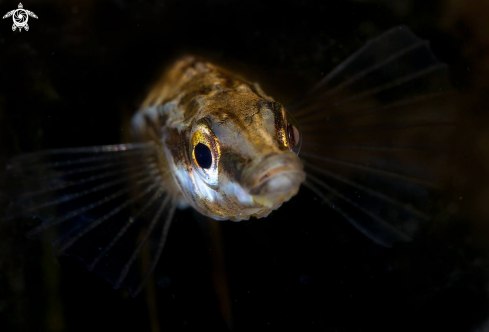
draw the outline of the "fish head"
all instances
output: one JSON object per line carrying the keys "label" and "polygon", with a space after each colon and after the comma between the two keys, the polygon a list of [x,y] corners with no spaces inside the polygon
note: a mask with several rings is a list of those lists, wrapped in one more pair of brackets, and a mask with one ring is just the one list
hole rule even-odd
{"label": "fish head", "polygon": [[[184,140],[184,158],[180,152],[180,157],[172,159],[177,170],[175,174],[183,195],[192,206],[205,215],[218,220],[245,220],[251,217],[264,217],[295,195],[305,178],[302,164],[298,156],[301,141],[298,126],[281,104],[261,94],[259,87],[243,83],[230,88],[219,87],[212,93],[195,97],[192,102],[193,107],[192,116],[187,118],[186,129],[180,133],[179,137]],[[186,161],[177,166],[180,159]]]}

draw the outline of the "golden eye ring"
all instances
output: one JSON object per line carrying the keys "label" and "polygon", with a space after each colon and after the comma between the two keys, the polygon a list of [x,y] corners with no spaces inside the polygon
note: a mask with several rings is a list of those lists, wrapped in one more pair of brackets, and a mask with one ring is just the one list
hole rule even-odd
{"label": "golden eye ring", "polygon": [[217,138],[207,125],[201,123],[196,125],[192,131],[190,146],[190,151],[191,158],[196,170],[208,185],[215,186],[217,183],[219,159],[221,154],[219,142]]}

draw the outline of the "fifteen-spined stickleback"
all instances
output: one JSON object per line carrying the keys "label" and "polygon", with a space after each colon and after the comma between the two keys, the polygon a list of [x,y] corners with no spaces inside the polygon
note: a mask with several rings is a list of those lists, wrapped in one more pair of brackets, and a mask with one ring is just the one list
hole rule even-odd
{"label": "fifteen-spined stickleback", "polygon": [[[38,215],[44,221],[29,234],[49,234],[57,253],[76,255],[92,270],[107,278],[116,287],[126,287],[136,295],[158,262],[177,208],[193,208],[203,215],[219,220],[242,220],[265,217],[295,195],[301,186],[308,188],[373,241],[388,246],[399,241],[409,241],[422,221],[431,219],[433,211],[429,193],[440,189],[444,177],[439,173],[447,156],[446,149],[452,131],[454,114],[445,96],[450,89],[446,66],[434,57],[427,42],[418,38],[405,27],[397,27],[371,41],[336,68],[312,89],[290,105],[283,105],[267,94],[258,85],[198,57],[188,56],[177,60],[154,87],[131,122],[136,143],[52,150],[24,155],[12,159],[7,167],[10,177],[18,183],[19,194],[12,201],[9,219],[22,215]],[[151,252],[151,264],[145,266],[142,280],[137,268],[144,249]]]}

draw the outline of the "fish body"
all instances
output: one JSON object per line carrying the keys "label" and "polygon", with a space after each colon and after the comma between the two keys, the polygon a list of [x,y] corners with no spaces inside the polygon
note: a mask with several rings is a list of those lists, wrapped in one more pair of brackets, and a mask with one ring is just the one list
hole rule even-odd
{"label": "fish body", "polygon": [[[171,67],[156,86],[132,121],[133,131],[144,140],[153,140],[158,143],[162,152],[160,167],[166,182],[179,189],[173,191],[181,206],[191,206],[204,215],[220,220],[243,220],[251,217],[264,217],[295,195],[305,178],[301,161],[293,150],[299,142],[299,131],[287,120],[292,118],[285,110],[283,106],[264,93],[258,84],[249,82],[208,62],[190,56],[179,60]],[[198,146],[208,154],[209,165],[200,165],[196,157]]]}
{"label": "fish body", "polygon": [[[302,185],[310,190],[328,206],[374,242],[386,246],[411,240],[421,225],[430,220],[436,212],[433,198],[442,190],[450,144],[453,140],[455,112],[449,97],[453,91],[448,79],[447,66],[435,58],[427,42],[415,36],[407,27],[394,28],[369,42],[291,104],[284,106],[265,93],[258,85],[198,57],[189,56],[179,59],[168,68],[131,120],[135,143],[42,151],[13,158],[6,167],[9,177],[14,183],[10,187],[16,190],[7,219],[30,215],[39,216],[43,222],[28,235],[49,233],[56,253],[78,256],[90,269],[103,276],[115,286],[128,288],[133,295],[138,294],[159,260],[177,208],[191,207],[206,216],[219,220],[245,220],[251,217],[265,217],[295,195]],[[151,257],[150,263],[140,257]]]}

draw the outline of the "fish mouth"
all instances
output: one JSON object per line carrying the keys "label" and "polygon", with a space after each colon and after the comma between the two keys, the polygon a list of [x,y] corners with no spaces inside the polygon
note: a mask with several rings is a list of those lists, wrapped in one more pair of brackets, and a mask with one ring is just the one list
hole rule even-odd
{"label": "fish mouth", "polygon": [[270,155],[257,162],[250,165],[244,170],[242,179],[243,186],[259,205],[275,209],[296,194],[300,186],[305,179],[305,175],[301,161],[296,155],[290,152]]}

